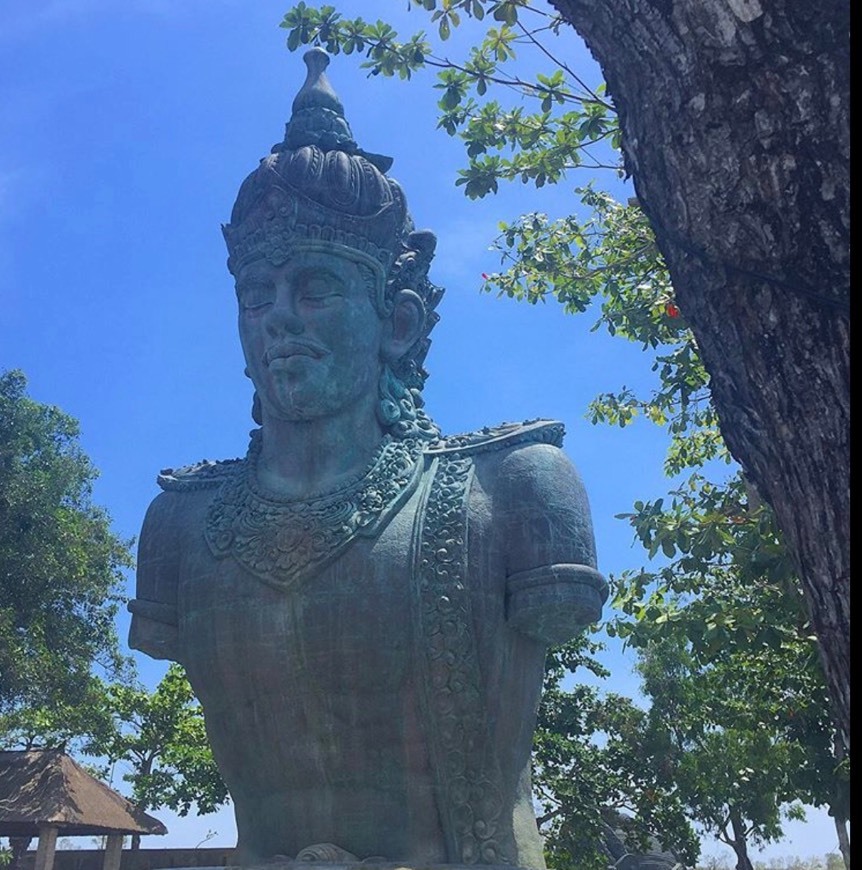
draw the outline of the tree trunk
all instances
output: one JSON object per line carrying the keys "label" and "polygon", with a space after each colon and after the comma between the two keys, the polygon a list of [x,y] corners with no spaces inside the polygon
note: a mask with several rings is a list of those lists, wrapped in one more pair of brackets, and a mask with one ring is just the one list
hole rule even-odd
{"label": "tree trunk", "polygon": [[[144,755],[140,760],[140,768],[138,772],[139,781],[149,777],[152,771],[155,757],[151,755]],[[140,850],[141,840],[141,835],[137,833],[132,833],[130,841],[130,851],[136,852]],[[137,804],[138,809],[145,811],[151,808],[146,799],[142,798]]]}
{"label": "tree trunk", "polygon": [[744,827],[738,815],[732,812],[731,815],[731,822],[733,833],[733,838],[731,844],[737,859],[736,870],[753,870],[753,866],[747,852],[747,839]]}
{"label": "tree trunk", "polygon": [[834,822],[839,843],[839,847],[846,870],[850,870],[850,840],[847,828],[847,819],[836,816]]}
{"label": "tree trunk", "polygon": [[836,0],[813,3],[767,0],[550,0],[577,30],[601,65],[620,117],[626,165],[669,267],[678,305],[697,338],[728,448],[772,508],[798,566],[840,731],[849,747],[849,6]]}

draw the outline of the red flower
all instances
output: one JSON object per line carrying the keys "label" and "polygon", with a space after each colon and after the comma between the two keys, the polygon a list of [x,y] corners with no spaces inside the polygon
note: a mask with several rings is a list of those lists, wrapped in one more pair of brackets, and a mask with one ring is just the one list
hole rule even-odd
{"label": "red flower", "polygon": [[673,302],[669,302],[666,306],[665,311],[668,317],[673,318],[679,317],[680,313],[679,309]]}
{"label": "red flower", "polygon": [[488,274],[483,272],[481,275],[482,279],[486,281],[490,279],[489,278]]}

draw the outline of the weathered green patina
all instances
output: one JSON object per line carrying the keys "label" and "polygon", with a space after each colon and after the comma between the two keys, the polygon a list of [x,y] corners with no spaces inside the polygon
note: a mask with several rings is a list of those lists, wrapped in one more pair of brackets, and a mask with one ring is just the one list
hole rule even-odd
{"label": "weathered green patina", "polygon": [[589,506],[580,478],[561,450],[563,426],[548,420],[506,425],[447,439],[423,410],[424,360],[442,291],[427,278],[436,243],[432,233],[415,231],[400,186],[386,174],[391,160],[359,149],[324,73],[328,56],[314,49],[306,55],[309,77],[299,93],[283,140],[244,182],[225,232],[239,305],[239,332],[254,393],[255,430],[246,458],[165,471],[142,530],[130,644],[153,656],[182,662],[203,707],[215,756],[234,800],[242,862],[316,860],[339,864],[372,860],[420,866],[443,864],[545,866],[530,797],[530,753],[546,649],[573,636],[599,615],[608,587],[596,568]]}

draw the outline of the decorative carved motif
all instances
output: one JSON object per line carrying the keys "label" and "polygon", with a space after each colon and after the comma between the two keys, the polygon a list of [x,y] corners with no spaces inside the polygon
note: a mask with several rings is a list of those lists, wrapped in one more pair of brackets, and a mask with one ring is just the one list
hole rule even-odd
{"label": "decorative carved motif", "polygon": [[235,473],[244,460],[240,459],[228,460],[202,460],[201,462],[176,469],[172,468],[163,468],[157,477],[157,484],[165,491],[176,491],[187,492],[213,488],[220,485]]}
{"label": "decorative carved motif", "polygon": [[565,430],[563,422],[536,419],[518,423],[502,423],[493,427],[483,427],[482,429],[442,439],[429,449],[433,451],[451,451],[477,453],[486,452],[528,443],[546,443],[558,447],[562,446]]}
{"label": "decorative carved motif", "polygon": [[416,587],[419,659],[423,670],[423,702],[439,798],[438,802],[452,860],[473,864],[510,864],[496,838],[499,818],[503,808],[498,762],[491,753],[466,570],[467,501],[473,468],[472,460],[455,455],[440,456],[430,478],[420,531],[414,580]]}
{"label": "decorative carved motif", "polygon": [[301,862],[352,863],[358,863],[360,859],[355,855],[348,851],[332,843],[313,844],[303,849],[297,854],[296,861]]}
{"label": "decorative carved motif", "polygon": [[332,561],[357,537],[375,535],[416,487],[421,471],[420,457],[425,443],[419,439],[385,439],[369,467],[350,483],[333,492],[320,494],[306,500],[287,500],[261,491],[256,485],[256,465],[261,440],[254,434],[247,460],[234,465],[209,507],[204,535],[212,553],[219,558],[231,556],[255,576],[274,588],[286,589]]}

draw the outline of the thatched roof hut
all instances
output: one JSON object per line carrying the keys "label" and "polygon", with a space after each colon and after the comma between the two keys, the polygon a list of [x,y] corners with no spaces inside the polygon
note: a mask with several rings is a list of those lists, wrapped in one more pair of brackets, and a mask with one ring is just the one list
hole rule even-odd
{"label": "thatched roof hut", "polygon": [[40,837],[34,870],[51,870],[57,836],[108,835],[105,857],[104,870],[117,870],[124,834],[164,834],[168,831],[161,822],[140,810],[119,794],[89,774],[60,750],[30,750],[26,751],[0,751],[0,836],[23,838]]}

